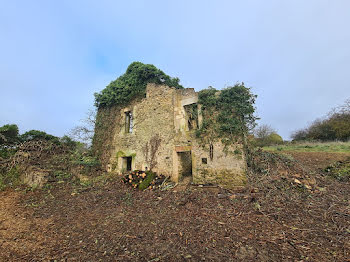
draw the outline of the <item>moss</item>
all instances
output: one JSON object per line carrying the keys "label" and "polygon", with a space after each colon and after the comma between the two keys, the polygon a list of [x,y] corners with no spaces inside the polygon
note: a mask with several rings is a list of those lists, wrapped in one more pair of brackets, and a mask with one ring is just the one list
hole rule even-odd
{"label": "moss", "polygon": [[116,154],[116,158],[118,159],[120,157],[125,157],[126,156],[125,152],[121,151],[118,151]]}
{"label": "moss", "polygon": [[122,151],[118,151],[116,154],[116,158],[123,157],[132,157],[134,159],[136,157],[136,153],[126,153]]}
{"label": "moss", "polygon": [[140,190],[144,190],[150,186],[151,182],[155,179],[156,175],[154,172],[148,171],[146,173],[146,178],[140,183],[138,187]]}

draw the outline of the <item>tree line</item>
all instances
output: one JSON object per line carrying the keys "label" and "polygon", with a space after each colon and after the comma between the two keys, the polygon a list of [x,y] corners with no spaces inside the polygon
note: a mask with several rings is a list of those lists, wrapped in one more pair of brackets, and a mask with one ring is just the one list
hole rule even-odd
{"label": "tree line", "polygon": [[347,99],[344,104],[331,110],[327,115],[327,116],[321,119],[317,119],[305,128],[297,130],[291,134],[291,138],[295,141],[311,140],[326,141],[348,141],[350,138],[350,99]]}

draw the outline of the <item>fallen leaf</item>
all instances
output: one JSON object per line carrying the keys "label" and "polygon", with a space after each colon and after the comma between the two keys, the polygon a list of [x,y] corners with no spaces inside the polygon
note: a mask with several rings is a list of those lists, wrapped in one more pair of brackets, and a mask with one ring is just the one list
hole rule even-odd
{"label": "fallen leaf", "polygon": [[298,184],[302,184],[298,179],[294,179],[294,182]]}

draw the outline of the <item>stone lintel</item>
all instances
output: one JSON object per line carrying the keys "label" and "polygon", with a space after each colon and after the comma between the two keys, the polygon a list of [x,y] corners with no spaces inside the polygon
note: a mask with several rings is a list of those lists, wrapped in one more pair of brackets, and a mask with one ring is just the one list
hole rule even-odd
{"label": "stone lintel", "polygon": [[193,146],[175,146],[175,151],[178,152],[186,152],[191,151],[192,147]]}

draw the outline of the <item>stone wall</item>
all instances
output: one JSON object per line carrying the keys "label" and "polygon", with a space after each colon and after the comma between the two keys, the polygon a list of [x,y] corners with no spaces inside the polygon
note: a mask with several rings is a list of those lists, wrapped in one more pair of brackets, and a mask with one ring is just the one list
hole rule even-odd
{"label": "stone wall", "polygon": [[[114,148],[109,161],[110,165],[109,167],[110,171],[123,172],[123,157],[129,156],[133,157],[133,164],[132,168],[140,170],[152,169],[156,172],[171,176],[172,170],[172,154],[174,139],[174,124],[173,101],[175,89],[165,86],[161,86],[149,84],[147,87],[146,98],[132,103],[127,107],[120,109],[118,113],[121,125],[115,130],[113,141]],[[125,112],[132,111],[134,120],[133,123],[133,129],[132,133],[125,133],[124,122]]]}
{"label": "stone wall", "polygon": [[[194,183],[203,184],[210,183],[231,186],[244,184],[246,180],[245,174],[246,166],[242,145],[238,144],[230,147],[230,153],[225,153],[223,144],[217,140],[213,145],[213,153],[211,158],[209,146],[200,144],[195,135],[195,130],[189,130],[185,106],[197,103],[199,95],[192,89],[177,89],[166,86],[147,84],[146,98],[134,101],[126,107],[114,107],[110,109],[99,109],[94,144],[94,149],[99,155],[103,165],[110,172],[122,173],[125,169],[126,157],[132,157],[132,170],[151,170],[171,177],[172,180],[177,182],[182,179],[183,170],[192,163],[192,175]],[[132,112],[133,118],[133,126],[131,134],[125,131],[125,112]],[[201,125],[200,104],[198,110],[198,124]],[[187,159],[182,158],[187,153]]]}
{"label": "stone wall", "polygon": [[229,150],[224,148],[224,145],[220,142],[215,142],[213,145],[213,150],[212,159],[210,156],[209,146],[203,147],[199,145],[192,148],[195,157],[193,158],[195,171],[193,173],[193,182],[197,184],[208,183],[218,184],[222,186],[230,188],[231,187],[244,185],[247,181],[246,176],[246,160],[243,151],[243,147],[240,143],[229,147]]}

